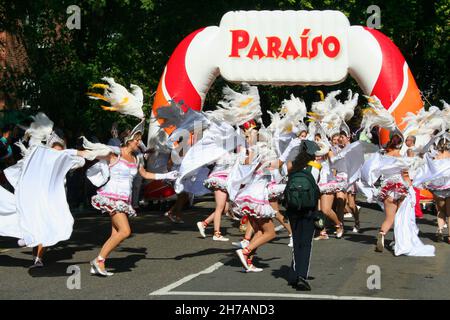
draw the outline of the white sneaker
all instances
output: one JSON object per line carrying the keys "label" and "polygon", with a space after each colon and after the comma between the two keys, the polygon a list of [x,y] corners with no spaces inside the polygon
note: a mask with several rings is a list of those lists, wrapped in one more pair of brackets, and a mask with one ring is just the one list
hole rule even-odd
{"label": "white sneaker", "polygon": [[220,241],[224,242],[229,241],[229,239],[222,236],[223,235],[217,235],[219,236],[214,235],[213,238],[214,241]]}
{"label": "white sneaker", "polygon": [[280,226],[279,224],[276,228],[275,226],[275,232],[277,232],[281,231],[284,227],[284,226],[280,224]]}
{"label": "white sneaker", "polygon": [[353,228],[352,232],[355,233],[360,233],[360,227],[359,227],[355,225]]}
{"label": "white sneaker", "polygon": [[352,213],[349,212],[344,214],[344,218],[349,219],[347,218],[352,218],[353,217]]}
{"label": "white sneaker", "polygon": [[248,264],[247,263],[247,258],[243,253],[243,249],[238,249],[237,251],[236,249],[236,254],[237,254],[242,264],[247,271],[249,268]]}
{"label": "white sneaker", "polygon": [[261,268],[256,267],[252,264],[253,265],[249,265],[248,269],[247,269],[244,271],[248,273],[251,272],[261,272],[264,270]]}
{"label": "white sneaker", "polygon": [[289,247],[293,247],[293,240],[292,236],[290,236],[290,240],[288,244]]}
{"label": "white sneaker", "polygon": [[99,267],[99,262],[98,264],[97,259],[95,259],[90,262],[91,267],[90,272],[90,274],[94,275],[98,275],[106,277],[113,276],[114,274],[114,273],[103,270]]}
{"label": "white sneaker", "polygon": [[205,229],[203,222],[197,222],[197,226],[200,233],[203,238],[206,238]]}
{"label": "white sneaker", "polygon": [[33,266],[32,264],[29,268],[31,269],[36,268],[40,268],[44,267],[43,263],[41,259],[36,257],[34,260]]}
{"label": "white sneaker", "polygon": [[242,249],[249,245],[250,242],[249,241],[244,239],[245,240],[243,240],[239,242],[232,242],[232,245],[241,249]]}
{"label": "white sneaker", "polygon": [[168,217],[171,222],[176,223],[176,219],[175,216],[174,216],[168,212],[167,212],[163,215],[167,217]]}

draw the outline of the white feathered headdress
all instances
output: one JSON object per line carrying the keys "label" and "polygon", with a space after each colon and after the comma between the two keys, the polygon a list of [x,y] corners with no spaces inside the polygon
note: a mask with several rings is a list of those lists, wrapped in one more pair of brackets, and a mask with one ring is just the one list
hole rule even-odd
{"label": "white feathered headdress", "polygon": [[53,131],[53,127],[54,125],[53,121],[48,118],[44,113],[40,112],[35,116],[30,117],[34,120],[31,124],[30,127],[26,130],[25,135],[29,137],[29,141],[28,143],[29,147],[41,144],[41,142],[48,140]]}
{"label": "white feathered headdress", "polygon": [[269,129],[274,132],[285,133],[290,133],[292,132],[296,134],[303,130],[307,130],[307,126],[303,123],[303,119],[306,117],[307,111],[305,103],[301,98],[297,98],[291,93],[290,99],[286,99],[282,101],[282,105],[280,111],[275,113],[268,111],[271,117],[271,123],[268,128]]}
{"label": "white feathered headdress", "polygon": [[337,103],[336,110],[340,117],[345,121],[349,121],[354,115],[354,111],[357,105],[358,101],[359,94],[357,93],[353,94],[352,96],[352,92],[349,88],[348,93],[348,97],[346,101],[342,103],[338,100]]}
{"label": "white feathered headdress", "polygon": [[91,99],[102,100],[109,103],[111,106],[100,106],[105,110],[118,112],[125,115],[130,115],[141,119],[145,117],[142,109],[143,103],[143,91],[139,86],[132,84],[130,85],[131,93],[123,86],[115,82],[113,78],[108,77],[104,77],[101,79],[109,84],[94,84],[91,88],[100,88],[104,90],[103,94],[91,92],[86,93]]}
{"label": "white feathered headdress", "polygon": [[261,121],[260,118],[262,114],[260,104],[260,99],[257,86],[251,86],[246,83],[242,83],[243,90],[242,94],[237,92],[226,86],[223,90],[224,99],[220,101],[217,110],[206,112],[206,115],[209,119],[219,121],[224,121],[233,126],[239,126],[251,120]]}
{"label": "white feathered headdress", "polygon": [[315,102],[312,105],[311,112],[308,113],[310,121],[315,122],[319,122],[324,130],[327,136],[331,138],[334,134],[339,134],[341,130],[346,131],[348,135],[350,135],[350,131],[345,121],[349,120],[353,117],[355,108],[357,104],[358,94],[352,95],[351,89],[349,91],[348,98],[343,104],[335,97],[342,92],[339,90],[330,92],[325,99],[322,91],[318,91],[321,96],[321,101]]}
{"label": "white feathered headdress", "polygon": [[372,137],[371,130],[376,126],[386,129],[392,132],[400,132],[396,125],[395,119],[393,117],[383,106],[380,100],[375,96],[370,97],[364,96],[368,99],[368,103],[370,107],[363,110],[363,118],[361,124],[364,133],[370,138]]}
{"label": "white feathered headdress", "polygon": [[325,98],[323,92],[319,90],[318,93],[320,94],[321,100],[316,102],[312,103],[311,110],[312,111],[308,113],[310,117],[316,120],[322,120],[326,115],[330,113],[332,109],[336,106],[337,102],[337,100],[335,97],[341,93],[341,90],[331,91],[333,92],[328,93],[326,97]]}
{"label": "white feathered headdress", "polygon": [[409,112],[407,114],[402,120],[402,124],[407,124],[403,132],[404,136],[414,136],[416,139],[414,149],[417,152],[422,153],[430,141],[435,136],[439,136],[445,133],[450,126],[450,109],[448,105],[445,101],[442,101],[444,105],[443,111],[435,106],[431,106],[427,112],[423,107],[417,114]]}

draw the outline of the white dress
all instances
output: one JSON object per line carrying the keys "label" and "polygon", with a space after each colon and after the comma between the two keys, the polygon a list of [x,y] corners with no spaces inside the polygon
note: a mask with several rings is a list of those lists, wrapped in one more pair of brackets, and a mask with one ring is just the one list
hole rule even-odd
{"label": "white dress", "polygon": [[97,190],[97,195],[93,196],[91,200],[93,207],[103,212],[112,215],[119,211],[127,214],[130,216],[136,216],[136,213],[131,204],[131,196],[133,181],[138,172],[138,164],[130,162],[124,159],[120,155],[115,163],[109,165],[109,178],[108,182]]}
{"label": "white dress", "polygon": [[327,158],[326,160],[320,160],[319,162],[323,168],[320,171],[320,176],[318,185],[320,190],[321,194],[333,194],[340,191],[346,191],[348,186],[346,173],[341,173],[338,175],[334,174],[331,168],[330,162]]}
{"label": "white dress", "polygon": [[34,247],[41,244],[45,247],[52,246],[61,241],[69,239],[72,233],[74,221],[67,202],[64,182],[65,176],[70,169],[82,166],[85,162],[83,158],[76,156],[76,150],[67,150],[59,151],[40,145],[34,148],[23,160],[21,168],[18,175],[14,175],[16,180],[13,184],[15,188],[14,195],[2,188],[0,194],[0,235],[23,239],[27,247]]}
{"label": "white dress", "polygon": [[[184,156],[179,169],[179,176],[175,183],[175,191],[178,193],[184,192],[189,192],[195,195],[201,195],[216,189],[224,190],[224,185],[229,167],[233,165],[230,158],[230,153],[240,145],[245,145],[245,141],[235,129],[226,122],[218,123],[211,121],[208,129],[203,133],[203,137],[191,147],[189,149]],[[215,163],[216,165],[212,174],[208,177],[209,169],[208,171],[207,166]]]}
{"label": "white dress", "polygon": [[434,246],[424,245],[418,236],[419,230],[416,224],[415,215],[415,206],[416,198],[413,186],[408,186],[402,177],[401,172],[410,167],[410,162],[408,158],[400,157],[394,157],[377,153],[366,162],[361,171],[362,178],[369,186],[373,187],[375,182],[381,177],[382,182],[379,194],[379,198],[382,202],[388,195],[396,200],[404,198],[396,213],[394,225],[395,240],[394,253],[397,256],[401,255],[414,256],[434,256],[435,249]]}
{"label": "white dress", "polygon": [[414,186],[418,187],[422,186],[430,191],[437,196],[444,199],[450,197],[450,158],[434,160],[426,153],[425,157],[425,162],[422,167],[417,170],[413,182]]}
{"label": "white dress", "polygon": [[410,168],[410,159],[403,157],[395,157],[378,153],[376,153],[369,159],[365,163],[361,170],[361,177],[368,186],[373,187],[377,180],[381,179],[381,185],[379,189],[376,193],[379,201],[382,202],[388,197],[398,200],[407,196],[409,187],[402,177],[402,171]]}
{"label": "white dress", "polygon": [[269,197],[269,201],[276,201],[282,199],[284,191],[286,187],[286,185],[287,177],[281,175],[280,171],[277,169],[270,168],[271,178],[271,180],[268,185]]}
{"label": "white dress", "polygon": [[221,190],[227,193],[227,184],[228,176],[235,163],[237,160],[238,155],[230,152],[228,152],[221,157],[216,163],[216,164],[206,180],[204,180],[204,186],[209,189],[213,191],[217,190]]}
{"label": "white dress", "polygon": [[275,211],[271,206],[269,200],[269,191],[267,187],[271,179],[271,175],[269,172],[259,169],[253,174],[251,181],[242,188],[238,193],[233,203],[233,211],[238,215],[242,216],[249,215],[259,219],[260,218],[271,218],[275,217]]}

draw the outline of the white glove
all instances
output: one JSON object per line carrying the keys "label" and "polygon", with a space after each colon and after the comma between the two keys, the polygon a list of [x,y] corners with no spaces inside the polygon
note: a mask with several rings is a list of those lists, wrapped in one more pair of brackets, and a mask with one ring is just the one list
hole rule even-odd
{"label": "white glove", "polygon": [[279,158],[280,161],[284,163],[286,162],[290,154],[293,149],[301,144],[302,140],[298,138],[293,138],[285,150]]}
{"label": "white glove", "polygon": [[163,174],[155,174],[155,180],[175,180],[177,179],[179,174],[178,171],[173,171]]}

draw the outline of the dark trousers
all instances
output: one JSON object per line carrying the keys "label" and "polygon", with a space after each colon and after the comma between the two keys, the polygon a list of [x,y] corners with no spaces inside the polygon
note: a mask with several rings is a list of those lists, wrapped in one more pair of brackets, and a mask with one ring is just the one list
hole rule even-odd
{"label": "dark trousers", "polygon": [[289,214],[288,216],[292,230],[293,242],[293,255],[292,268],[295,273],[297,277],[301,277],[305,279],[308,277],[310,260],[312,248],[312,244],[315,228],[313,218],[309,215],[305,215]]}

